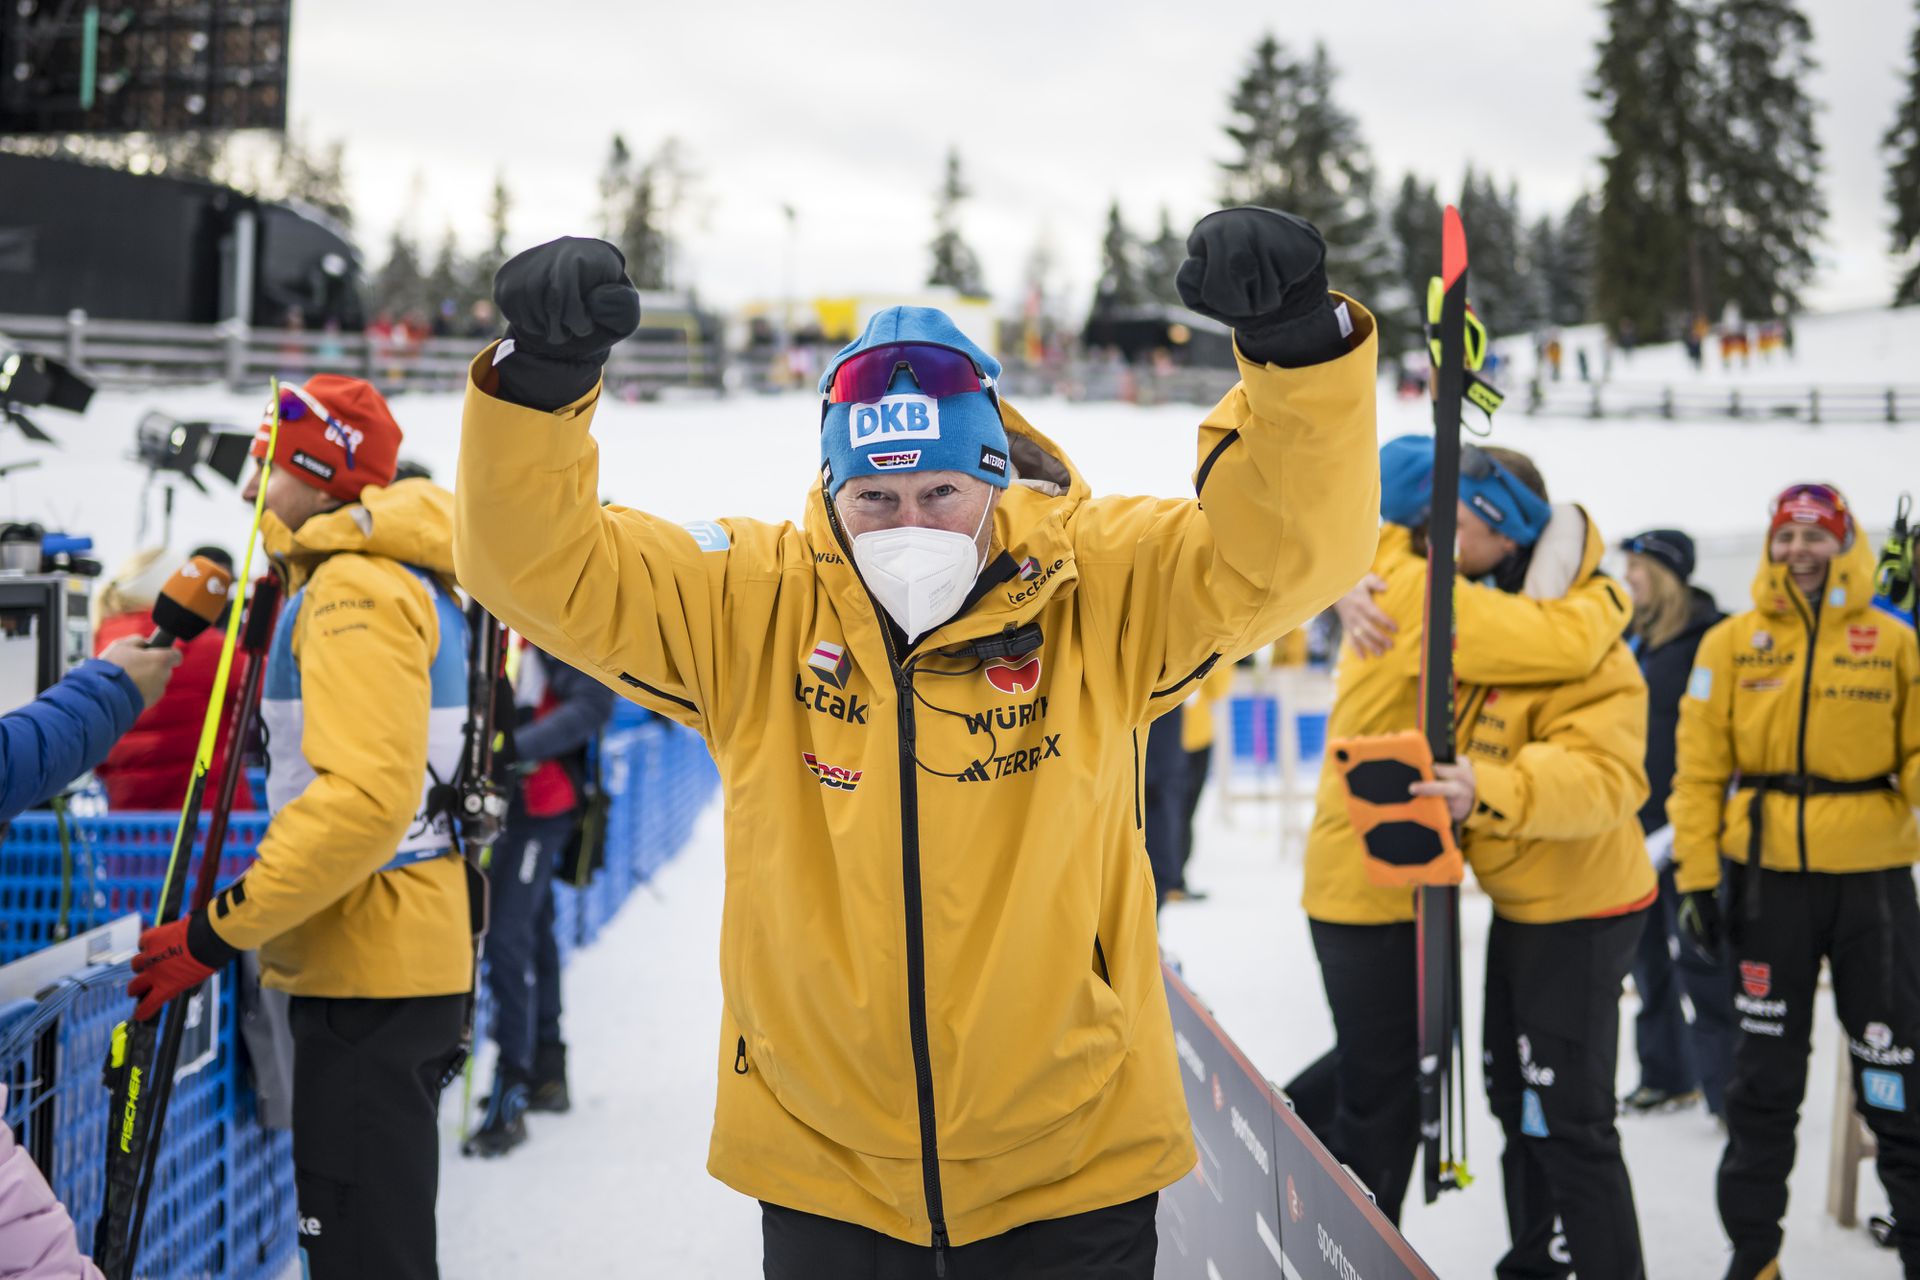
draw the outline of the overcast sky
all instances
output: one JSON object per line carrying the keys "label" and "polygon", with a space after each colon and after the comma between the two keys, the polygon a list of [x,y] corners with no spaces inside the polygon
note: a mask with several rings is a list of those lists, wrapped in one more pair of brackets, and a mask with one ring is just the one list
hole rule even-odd
{"label": "overcast sky", "polygon": [[[720,304],[782,295],[789,256],[797,295],[915,289],[925,278],[933,199],[948,146],[958,145],[975,194],[961,221],[997,296],[1012,299],[1033,246],[1048,236],[1077,302],[1092,287],[1106,204],[1117,196],[1132,225],[1150,232],[1164,204],[1181,230],[1214,205],[1226,99],[1263,30],[1301,51],[1324,39],[1342,73],[1339,100],[1358,116],[1387,195],[1409,169],[1453,192],[1467,162],[1518,179],[1528,215],[1563,209],[1582,186],[1597,184],[1604,139],[1585,91],[1601,26],[1598,0],[1382,0],[1305,4],[1260,0],[1049,2],[893,5],[749,0],[704,4],[585,0],[298,0],[292,42],[291,114],[315,139],[345,139],[362,248],[377,266],[391,228],[404,217],[432,248],[450,225],[469,249],[480,243],[492,175],[504,170],[515,200],[512,247],[596,230],[596,178],[614,130],[641,151],[677,135],[700,174],[698,212],[684,225],[686,279]],[[1813,23],[1830,218],[1811,301],[1822,308],[1883,302],[1891,289],[1880,139],[1891,121],[1915,11],[1909,0],[1801,0]],[[791,238],[781,205],[799,214]]]}

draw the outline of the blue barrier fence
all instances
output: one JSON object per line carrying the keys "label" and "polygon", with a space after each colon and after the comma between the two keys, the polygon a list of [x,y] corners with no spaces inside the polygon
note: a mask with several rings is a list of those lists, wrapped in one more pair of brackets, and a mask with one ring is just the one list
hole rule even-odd
{"label": "blue barrier fence", "polygon": [[[216,1041],[211,1059],[176,1083],[148,1214],[141,1261],[142,1276],[272,1280],[292,1265],[296,1241],[290,1135],[260,1126],[237,1031],[229,968],[215,999]],[[24,1149],[33,1154],[73,1216],[82,1248],[89,1249],[101,1199],[109,1104],[100,1073],[113,1027],[129,1013],[126,962],[90,966],[17,1005],[0,1010],[0,1081],[8,1085],[6,1116]],[[65,830],[50,812],[17,818],[0,847],[0,963],[17,959],[65,937],[136,911],[150,920],[170,850],[175,817],[150,813],[73,819]],[[699,737],[622,704],[601,748],[602,779],[610,800],[605,864],[586,888],[556,887],[555,930],[563,958],[597,938],[629,895],[683,846],[718,777]],[[234,814],[222,867],[222,883],[246,868],[267,824],[264,814]]]}

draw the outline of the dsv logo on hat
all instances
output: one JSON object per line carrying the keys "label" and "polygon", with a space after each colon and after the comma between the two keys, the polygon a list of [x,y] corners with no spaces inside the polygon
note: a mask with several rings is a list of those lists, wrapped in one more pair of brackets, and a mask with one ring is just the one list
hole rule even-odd
{"label": "dsv logo on hat", "polygon": [[939,405],[933,398],[921,395],[903,394],[887,396],[875,403],[854,405],[849,417],[850,443],[855,449],[874,445],[940,439]]}

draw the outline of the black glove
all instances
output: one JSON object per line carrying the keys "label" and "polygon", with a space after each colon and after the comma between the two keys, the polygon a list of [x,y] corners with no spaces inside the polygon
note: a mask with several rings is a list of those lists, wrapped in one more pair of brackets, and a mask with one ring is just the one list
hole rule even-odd
{"label": "black glove", "polygon": [[494,282],[494,302],[508,323],[507,340],[513,349],[496,364],[501,398],[548,412],[578,400],[594,387],[612,347],[637,329],[640,317],[639,295],[625,273],[624,256],[612,245],[597,239],[562,237],[521,253],[500,267]]}
{"label": "black glove", "polygon": [[1176,284],[1183,302],[1192,310],[1232,326],[1241,351],[1247,358],[1288,367],[1302,367],[1339,357],[1349,349],[1328,293],[1324,240],[1314,225],[1294,215],[1251,206],[1220,210],[1199,220],[1187,240],[1188,257],[1177,272]]}
{"label": "black glove", "polygon": [[1682,894],[1676,919],[1683,938],[1703,958],[1717,963],[1720,959],[1724,933],[1719,904],[1714,890],[1695,890]]}

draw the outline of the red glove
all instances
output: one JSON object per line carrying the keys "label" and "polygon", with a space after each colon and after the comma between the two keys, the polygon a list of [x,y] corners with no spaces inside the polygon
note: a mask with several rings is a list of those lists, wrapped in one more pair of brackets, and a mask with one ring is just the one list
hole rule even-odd
{"label": "red glove", "polygon": [[140,937],[139,951],[132,961],[134,976],[128,987],[128,994],[139,1002],[134,1014],[135,1021],[146,1021],[156,1016],[171,1000],[199,985],[239,953],[218,937],[203,913],[146,930]]}

